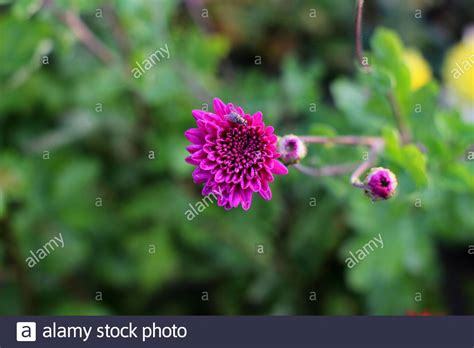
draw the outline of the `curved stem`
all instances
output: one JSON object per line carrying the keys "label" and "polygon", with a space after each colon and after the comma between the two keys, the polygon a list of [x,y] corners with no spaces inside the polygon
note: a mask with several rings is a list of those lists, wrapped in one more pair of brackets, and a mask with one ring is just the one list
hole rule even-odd
{"label": "curved stem", "polygon": [[363,136],[362,137],[358,136],[353,136],[349,135],[347,136],[337,136],[333,137],[319,136],[298,136],[302,141],[307,143],[330,144],[357,145],[366,145],[370,146],[374,144],[383,140],[383,139],[379,137]]}
{"label": "curved stem", "polygon": [[369,152],[367,160],[366,160],[359,165],[352,174],[350,179],[353,186],[358,188],[365,189],[365,185],[363,183],[360,179],[361,175],[372,166],[373,166],[376,160],[378,154],[380,153],[384,146],[384,141],[382,140],[373,143]]}
{"label": "curved stem", "polygon": [[369,146],[370,148],[367,159],[360,164],[344,164],[329,166],[318,168],[314,168],[299,164],[294,165],[295,169],[296,169],[304,174],[317,177],[322,176],[331,176],[340,175],[352,172],[350,180],[352,185],[358,188],[365,189],[365,186],[360,179],[361,175],[374,164],[378,155],[382,150],[384,146],[384,138],[367,136],[363,137],[351,136],[338,136],[334,137],[316,136],[300,136],[299,138],[305,143],[328,144],[355,145],[360,145]]}
{"label": "curved stem", "polygon": [[300,172],[309,176],[319,177],[322,176],[334,176],[341,175],[352,172],[357,166],[356,164],[345,164],[315,168],[310,167],[300,164],[295,164],[294,167]]}

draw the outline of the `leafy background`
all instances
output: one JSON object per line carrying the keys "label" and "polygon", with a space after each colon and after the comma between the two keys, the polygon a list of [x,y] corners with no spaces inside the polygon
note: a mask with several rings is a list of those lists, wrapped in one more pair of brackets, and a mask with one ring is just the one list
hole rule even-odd
{"label": "leafy background", "polygon": [[[426,310],[436,314],[474,314],[474,255],[468,255],[468,246],[474,244],[474,164],[464,160],[469,145],[474,143],[474,126],[462,120],[458,107],[443,103],[444,83],[440,74],[447,49],[461,40],[463,28],[474,19],[473,8],[468,0],[366,1],[363,41],[375,73],[366,75],[356,69],[353,34],[355,1],[312,0],[204,1],[210,17],[203,19],[199,2],[162,0],[150,1],[1,0],[0,11],[0,314],[369,314],[395,315]],[[242,106],[249,112],[263,111],[265,122],[274,126],[278,134],[353,135],[383,135],[388,145],[377,163],[390,168],[399,176],[399,193],[391,200],[374,204],[349,184],[349,177],[311,178],[290,169],[289,175],[278,178],[272,187],[274,197],[270,203],[256,198],[250,211],[228,210],[212,205],[190,222],[184,212],[201,200],[200,188],[191,182],[192,167],[184,162],[187,142],[182,133],[194,125],[190,110],[207,107],[215,96]],[[306,163],[316,166],[362,160],[366,148],[312,146]],[[402,57],[406,46],[422,51],[433,69],[434,79],[417,91],[410,90],[410,73]],[[85,47],[64,19],[70,14],[79,16],[110,54],[102,59]],[[385,94],[393,89],[416,141],[402,146]],[[172,58],[163,60],[137,80],[132,77],[130,67],[167,43]],[[385,244],[351,270],[345,266],[344,258],[381,232]],[[66,243],[30,270],[25,263],[27,255],[61,232]],[[414,18],[416,9],[422,9],[422,19]],[[422,112],[414,112],[415,104],[422,104]],[[257,245],[263,245],[265,254],[257,253]],[[262,65],[255,64],[256,55],[261,57]],[[423,301],[414,300],[419,291]],[[41,64],[46,55],[49,64]]]}

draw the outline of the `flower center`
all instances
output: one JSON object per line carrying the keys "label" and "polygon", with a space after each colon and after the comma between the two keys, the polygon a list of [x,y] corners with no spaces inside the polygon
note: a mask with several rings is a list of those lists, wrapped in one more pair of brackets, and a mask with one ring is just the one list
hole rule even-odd
{"label": "flower center", "polygon": [[254,128],[247,127],[243,125],[240,125],[235,127],[229,128],[222,138],[218,140],[216,148],[219,155],[219,162],[222,168],[225,168],[229,173],[233,172],[236,173],[249,167],[263,165],[264,159],[264,152],[265,144],[262,142],[261,137]]}
{"label": "flower center", "polygon": [[288,152],[292,152],[296,150],[296,145],[297,147],[296,141],[292,140],[289,140],[285,145],[285,150]]}
{"label": "flower center", "polygon": [[384,187],[388,187],[390,183],[389,182],[387,179],[388,178],[382,177],[380,180],[381,186]]}

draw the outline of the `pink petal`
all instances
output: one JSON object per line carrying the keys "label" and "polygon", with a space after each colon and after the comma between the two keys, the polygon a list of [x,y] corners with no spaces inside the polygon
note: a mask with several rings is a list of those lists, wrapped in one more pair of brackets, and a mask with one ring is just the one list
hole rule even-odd
{"label": "pink petal", "polygon": [[217,166],[217,163],[214,162],[207,159],[203,159],[200,163],[199,165],[201,169],[206,170],[211,170]]}
{"label": "pink petal", "polygon": [[271,200],[272,196],[272,193],[270,189],[268,188],[269,189],[265,190],[262,189],[259,193],[262,197],[263,198],[266,200]]}
{"label": "pink petal", "polygon": [[198,161],[200,160],[193,159],[192,156],[189,156],[185,158],[185,161],[190,164],[198,166],[200,162]]}
{"label": "pink petal", "polygon": [[217,157],[215,152],[211,151],[212,152],[208,152],[208,159],[212,160],[213,161],[217,160]]}
{"label": "pink petal", "polygon": [[252,115],[252,125],[261,125],[262,123],[263,116],[262,112],[258,111]]}
{"label": "pink petal", "polygon": [[214,180],[219,183],[223,182],[225,180],[224,173],[222,170],[223,169],[219,169],[216,173],[214,177]]}
{"label": "pink petal", "polygon": [[276,135],[272,134],[273,135],[268,136],[268,141],[272,144],[276,143],[278,139]]}
{"label": "pink petal", "polygon": [[198,110],[192,110],[192,114],[195,119],[198,120],[202,119],[206,117],[207,112],[202,110],[196,109]]}
{"label": "pink petal", "polygon": [[200,145],[189,145],[191,146],[187,146],[186,149],[188,152],[192,154],[200,150],[203,147]]}
{"label": "pink petal", "polygon": [[212,193],[213,191],[213,185],[211,185],[208,183],[203,187],[202,194],[204,196],[206,196]]}
{"label": "pink petal", "polygon": [[250,182],[250,188],[251,188],[253,192],[259,192],[261,189],[261,185],[260,181],[256,178],[253,178]]}
{"label": "pink petal", "polygon": [[252,200],[252,191],[250,190],[243,190],[243,194],[242,207],[245,211],[249,210]]}
{"label": "pink petal", "polygon": [[241,198],[240,189],[238,186],[234,186],[232,190],[231,191],[230,200],[232,207],[237,207],[241,201],[242,200]]}
{"label": "pink petal", "polygon": [[276,160],[273,160],[273,165],[272,172],[275,174],[280,175],[284,175],[288,174],[288,169],[280,162]]}
{"label": "pink petal", "polygon": [[203,171],[199,168],[197,168],[193,171],[192,175],[194,182],[198,184],[206,182],[209,178],[210,174]]}
{"label": "pink petal", "polygon": [[190,141],[195,144],[204,144],[204,135],[199,129],[194,128],[187,130],[185,133],[185,137]]}
{"label": "pink petal", "polygon": [[226,105],[218,98],[214,98],[213,103],[214,111],[220,116],[224,116],[226,113],[227,115],[226,109]]}
{"label": "pink petal", "polygon": [[192,155],[192,158],[197,160],[201,160],[207,157],[206,153],[204,151],[200,150],[196,152]]}
{"label": "pink petal", "polygon": [[269,126],[265,128],[265,134],[268,135],[272,135],[274,132],[274,127],[270,126]]}

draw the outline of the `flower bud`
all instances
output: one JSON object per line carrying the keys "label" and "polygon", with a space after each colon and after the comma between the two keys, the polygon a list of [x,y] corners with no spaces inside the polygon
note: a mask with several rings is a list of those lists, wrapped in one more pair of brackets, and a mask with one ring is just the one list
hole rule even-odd
{"label": "flower bud", "polygon": [[280,159],[284,164],[289,165],[298,163],[302,159],[306,156],[307,152],[306,146],[302,140],[298,137],[294,135],[290,134],[291,135],[286,135],[279,139],[278,146],[278,151],[281,155]]}
{"label": "flower bud", "polygon": [[381,200],[385,200],[391,198],[394,194],[396,190],[398,183],[395,174],[388,169],[381,167],[371,168],[364,182],[366,189],[366,193],[370,196],[373,201]]}

